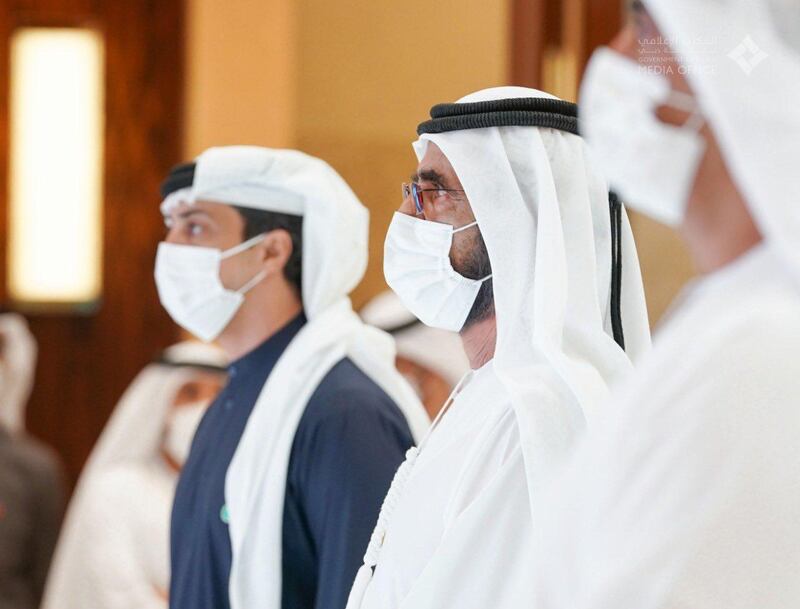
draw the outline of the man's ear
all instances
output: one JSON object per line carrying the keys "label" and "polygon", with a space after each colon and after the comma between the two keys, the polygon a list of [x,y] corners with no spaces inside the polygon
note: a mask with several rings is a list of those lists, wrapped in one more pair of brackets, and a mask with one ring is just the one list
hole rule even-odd
{"label": "man's ear", "polygon": [[266,234],[264,240],[258,247],[265,269],[270,274],[282,272],[293,252],[293,246],[290,234],[285,229],[275,229]]}

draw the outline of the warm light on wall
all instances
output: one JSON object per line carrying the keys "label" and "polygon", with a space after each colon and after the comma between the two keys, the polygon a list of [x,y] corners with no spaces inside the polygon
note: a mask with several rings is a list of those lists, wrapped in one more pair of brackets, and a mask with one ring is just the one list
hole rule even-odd
{"label": "warm light on wall", "polygon": [[69,28],[20,28],[11,38],[10,105],[9,240],[7,263],[8,296],[14,301],[33,304],[62,303],[87,304],[99,299],[101,290],[102,210],[101,206],[104,114],[103,93],[103,43],[101,35],[93,30]]}

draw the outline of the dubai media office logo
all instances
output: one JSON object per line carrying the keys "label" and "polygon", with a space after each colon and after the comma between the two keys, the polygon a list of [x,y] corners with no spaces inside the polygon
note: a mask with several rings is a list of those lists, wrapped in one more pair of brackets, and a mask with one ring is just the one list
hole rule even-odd
{"label": "dubai media office logo", "polygon": [[749,35],[727,55],[727,56],[737,63],[747,76],[751,75],[756,68],[765,60],[769,57],[768,53],[762,50]]}

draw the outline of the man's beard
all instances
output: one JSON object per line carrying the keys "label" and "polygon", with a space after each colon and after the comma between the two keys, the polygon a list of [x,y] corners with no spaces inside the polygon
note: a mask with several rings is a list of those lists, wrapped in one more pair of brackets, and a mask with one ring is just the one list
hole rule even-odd
{"label": "man's beard", "polygon": [[[453,268],[464,277],[471,279],[479,280],[492,274],[492,270],[487,248],[480,232],[477,230],[477,236],[467,251],[463,252],[462,259],[457,261],[452,261]],[[474,324],[495,315],[493,288],[493,279],[490,278],[482,283],[472,307],[463,326],[462,331]]]}

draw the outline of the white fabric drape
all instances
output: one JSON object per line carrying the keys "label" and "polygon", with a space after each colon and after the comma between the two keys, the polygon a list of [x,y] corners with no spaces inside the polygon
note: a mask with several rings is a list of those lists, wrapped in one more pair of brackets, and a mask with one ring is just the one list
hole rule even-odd
{"label": "white fabric drape", "polygon": [[800,431],[800,365],[795,354],[800,341],[800,295],[789,272],[782,268],[780,256],[764,244],[711,276],[692,285],[658,334],[652,353],[641,363],[636,375],[613,396],[614,413],[588,434],[569,466],[549,492],[537,537],[537,559],[529,568],[537,583],[535,609],[679,609],[793,609],[800,606],[800,448]]}

